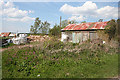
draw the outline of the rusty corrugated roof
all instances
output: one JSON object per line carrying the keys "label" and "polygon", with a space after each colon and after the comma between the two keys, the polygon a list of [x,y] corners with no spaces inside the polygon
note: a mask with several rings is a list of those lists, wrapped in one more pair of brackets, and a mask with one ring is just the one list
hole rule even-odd
{"label": "rusty corrugated roof", "polygon": [[8,37],[10,33],[11,32],[2,32],[0,35],[1,37],[3,34],[4,37]]}
{"label": "rusty corrugated roof", "polygon": [[92,22],[86,23],[74,24],[70,24],[61,30],[81,30],[94,29],[105,29],[105,25],[106,26],[108,21],[104,22]]}

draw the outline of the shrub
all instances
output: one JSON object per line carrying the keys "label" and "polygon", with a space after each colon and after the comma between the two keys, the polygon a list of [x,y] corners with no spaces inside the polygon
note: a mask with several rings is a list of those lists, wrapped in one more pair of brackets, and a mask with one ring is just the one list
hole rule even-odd
{"label": "shrub", "polygon": [[44,44],[44,46],[45,48],[50,50],[51,49],[60,49],[61,47],[61,50],[64,46],[64,43],[56,39],[51,39],[53,40],[46,41]]}

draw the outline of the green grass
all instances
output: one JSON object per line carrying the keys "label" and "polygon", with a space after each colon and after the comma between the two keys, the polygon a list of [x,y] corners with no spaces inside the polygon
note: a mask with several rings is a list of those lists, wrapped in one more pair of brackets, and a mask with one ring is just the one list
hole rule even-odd
{"label": "green grass", "polygon": [[16,44],[10,43],[9,44],[2,47],[0,48],[7,48],[15,45]]}
{"label": "green grass", "polygon": [[2,53],[0,51],[0,79],[2,79]]}
{"label": "green grass", "polygon": [[11,37],[0,37],[0,39],[9,39]]}
{"label": "green grass", "polygon": [[[69,47],[68,50],[69,48],[74,49],[78,46],[80,48],[82,48],[84,44],[80,46],[78,45],[80,44],[65,43],[67,44],[54,40],[46,42],[41,46],[37,47],[31,47],[33,48],[28,47],[20,49],[17,48],[9,50],[4,51],[2,57],[2,72],[3,72],[2,76],[3,78],[103,78],[116,77],[118,74],[118,54],[115,53],[111,47],[109,53],[102,50],[98,48],[98,49],[94,51],[94,50],[86,48],[87,49],[82,49],[81,51],[77,52],[73,51],[71,52],[67,50],[65,50],[63,49]],[[61,49],[60,51],[56,52],[54,51],[59,49],[60,49]],[[37,75],[41,75],[38,77],[37,76]],[[50,52],[53,51],[55,52]]]}

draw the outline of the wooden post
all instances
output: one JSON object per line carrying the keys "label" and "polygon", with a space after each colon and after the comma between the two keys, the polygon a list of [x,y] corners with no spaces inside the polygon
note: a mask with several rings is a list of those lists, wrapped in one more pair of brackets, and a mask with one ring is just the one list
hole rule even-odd
{"label": "wooden post", "polygon": [[62,17],[60,15],[60,30],[61,28],[61,19]]}
{"label": "wooden post", "polygon": [[[60,15],[60,34],[61,32],[61,21],[62,17]],[[60,36],[61,38],[61,33]]]}

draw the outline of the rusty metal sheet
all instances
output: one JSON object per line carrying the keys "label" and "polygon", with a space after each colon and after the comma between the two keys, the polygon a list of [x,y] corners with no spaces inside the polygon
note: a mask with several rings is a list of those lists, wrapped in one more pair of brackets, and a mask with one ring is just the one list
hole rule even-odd
{"label": "rusty metal sheet", "polygon": [[63,29],[67,30],[70,30],[77,24],[71,24],[67,26]]}
{"label": "rusty metal sheet", "polygon": [[105,25],[106,26],[108,21],[104,22],[92,22],[86,23],[74,24],[70,24],[61,30],[81,30],[94,29],[105,29]]}
{"label": "rusty metal sheet", "polygon": [[0,35],[0,36],[7,37],[10,35],[10,32],[2,32]]}
{"label": "rusty metal sheet", "polygon": [[96,32],[90,32],[90,40],[93,40],[98,38],[98,36]]}

